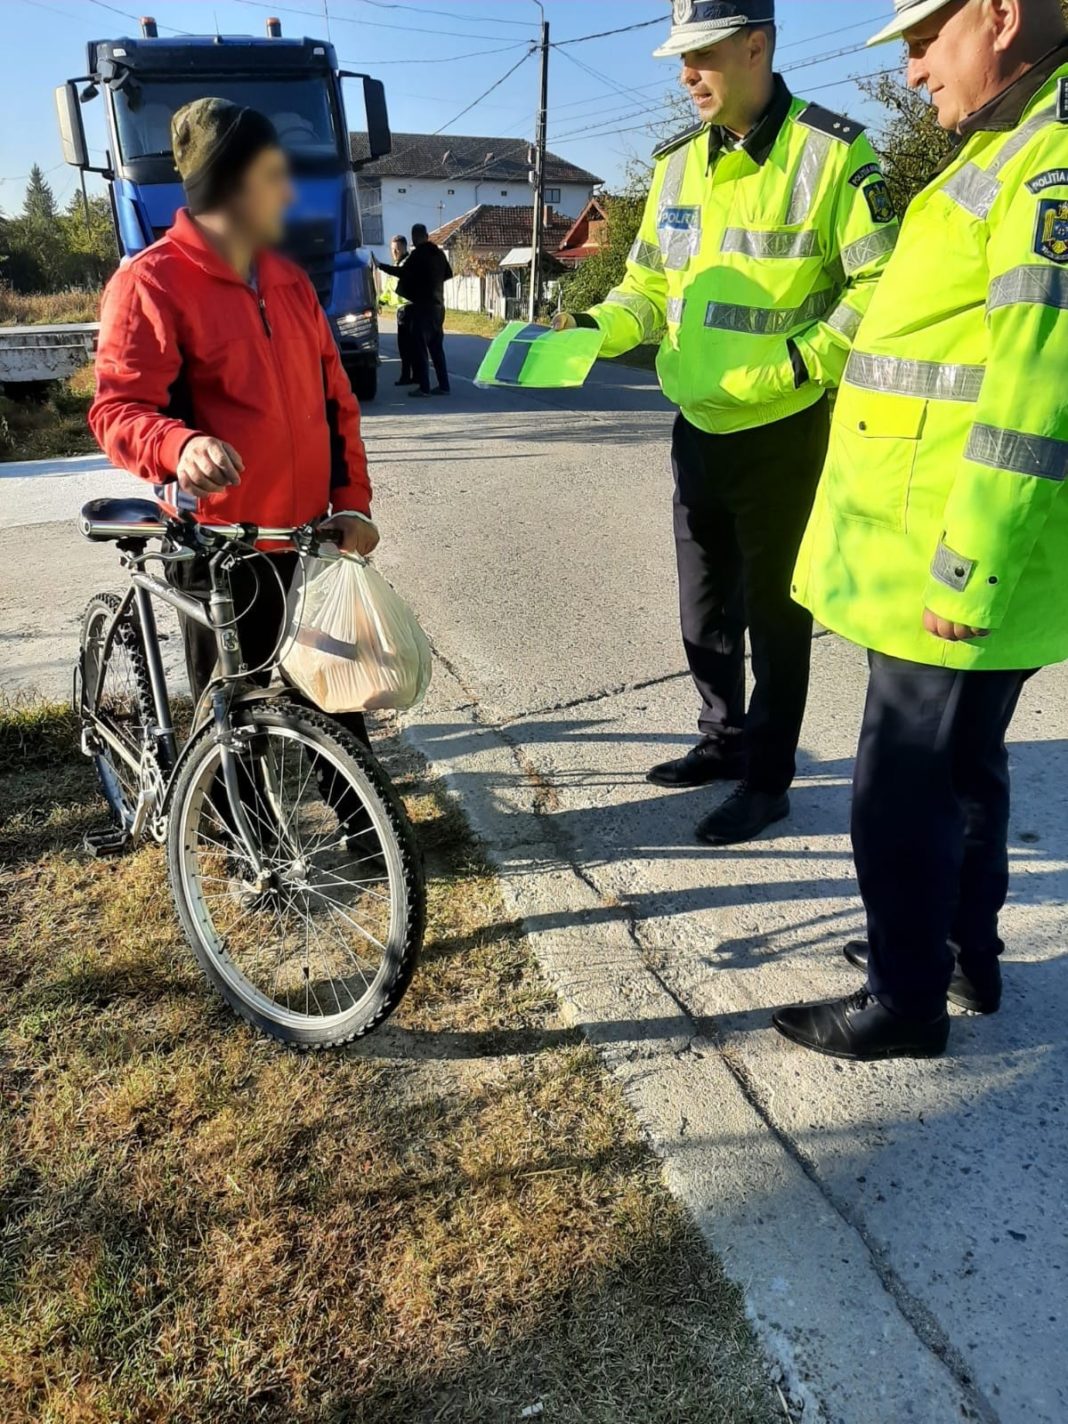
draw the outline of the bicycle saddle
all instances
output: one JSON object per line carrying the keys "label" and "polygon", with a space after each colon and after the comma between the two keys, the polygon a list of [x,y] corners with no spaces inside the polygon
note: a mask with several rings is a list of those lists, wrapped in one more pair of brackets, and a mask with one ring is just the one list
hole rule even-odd
{"label": "bicycle saddle", "polygon": [[166,528],[164,512],[155,501],[133,497],[92,499],[82,507],[79,520],[80,531],[88,539],[98,541],[140,537],[144,538],[161,536]]}

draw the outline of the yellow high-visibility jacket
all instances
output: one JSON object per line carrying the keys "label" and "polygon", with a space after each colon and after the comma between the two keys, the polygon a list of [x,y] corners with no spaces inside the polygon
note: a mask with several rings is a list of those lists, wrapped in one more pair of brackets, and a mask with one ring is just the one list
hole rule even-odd
{"label": "yellow high-visibility jacket", "polygon": [[[1068,466],[1068,45],[969,122],[969,134],[948,165],[909,207],[898,247],[860,329],[837,402],[828,460],[795,575],[795,595],[823,624],[867,648],[925,664],[998,669],[1038,667],[1068,657],[1068,497],[1063,492]],[[994,631],[986,638],[951,644],[923,631],[924,607],[953,622]]]}
{"label": "yellow high-visibility jacket", "polygon": [[791,95],[779,77],[772,108],[740,146],[725,148],[719,130],[703,125],[660,147],[644,217],[621,284],[587,314],[606,334],[603,356],[619,355],[666,327],[656,366],[665,394],[697,428],[716,434],[770,424],[810,406],[840,381],[852,340],[898,235],[898,224],[877,159],[860,125]]}

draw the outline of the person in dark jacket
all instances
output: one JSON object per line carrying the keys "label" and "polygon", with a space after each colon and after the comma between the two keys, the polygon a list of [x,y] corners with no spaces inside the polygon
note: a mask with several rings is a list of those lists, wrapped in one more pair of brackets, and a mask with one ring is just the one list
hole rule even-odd
{"label": "person in dark jacket", "polygon": [[[371,491],[357,405],[324,312],[306,273],[271,249],[279,242],[292,196],[287,162],[271,122],[262,115],[219,98],[202,98],[180,109],[172,121],[172,147],[189,203],[166,234],[117,271],[104,293],[97,358],[97,391],[89,416],[90,428],[113,464],[148,481],[168,508],[194,512],[203,523],[247,522],[272,527],[320,522],[345,550],[368,556],[380,539],[370,515]],[[267,681],[285,617],[284,594],[296,569],[296,553],[270,554],[277,580],[255,560],[238,566],[232,579],[242,658],[257,681]],[[191,619],[182,619],[186,658],[193,694],[198,697],[215,672],[216,635]],[[176,580],[190,592],[206,592],[208,571],[200,558],[177,567]],[[365,737],[362,717],[341,718],[357,736]]]}
{"label": "person in dark jacket", "polygon": [[[381,270],[398,279],[397,293],[412,306],[412,344],[411,355],[413,374],[419,385],[409,393],[414,397],[448,394],[450,387],[444,348],[444,285],[453,275],[447,256],[429,237],[426,225],[416,224],[412,229],[413,248],[403,266],[380,264]],[[430,387],[429,368],[432,361],[438,384],[434,390]]]}

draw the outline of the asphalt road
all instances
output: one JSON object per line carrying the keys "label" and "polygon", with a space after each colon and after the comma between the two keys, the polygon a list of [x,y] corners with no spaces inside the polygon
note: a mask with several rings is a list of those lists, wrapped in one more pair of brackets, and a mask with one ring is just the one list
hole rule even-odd
{"label": "asphalt road", "polygon": [[[760,843],[733,853],[700,848],[690,833],[713,793],[668,793],[644,783],[646,766],[690,742],[696,708],[679,649],[670,535],[669,410],[644,373],[601,365],[582,391],[556,394],[478,391],[470,380],[485,345],[474,338],[448,338],[456,389],[446,401],[414,402],[392,388],[396,364],[383,367],[383,395],[365,421],[384,541],[379,562],[417,609],[439,655],[434,688],[409,733],[449,778],[497,856],[509,896],[574,1017],[599,1044],[664,1159],[667,1176],[747,1295],[751,1313],[802,1417],[837,1424],[948,1424],[965,1418],[1003,1424],[1063,1424],[1068,1415],[1068,1235],[1063,1204],[1068,1173],[1065,792],[1068,767],[1068,673],[1048,670],[1031,685],[1014,727],[1013,895],[1005,920],[1007,992],[1003,1012],[991,1020],[955,1015],[950,1055],[934,1063],[851,1067],[790,1047],[769,1028],[771,1008],[804,996],[845,993],[858,982],[839,948],[861,925],[847,840],[848,784],[864,686],[863,656],[829,635],[816,639],[813,689],[792,818]],[[0,468],[0,686],[65,691],[81,603],[95,586],[115,586],[110,553],[81,543],[69,522],[80,501],[126,479],[85,462],[63,469]]]}

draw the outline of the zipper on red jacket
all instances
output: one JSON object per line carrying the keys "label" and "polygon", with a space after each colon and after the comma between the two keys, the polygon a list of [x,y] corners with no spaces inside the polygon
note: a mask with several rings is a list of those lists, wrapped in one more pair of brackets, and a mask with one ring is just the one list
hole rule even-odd
{"label": "zipper on red jacket", "polygon": [[269,339],[273,336],[271,325],[267,316],[265,302],[264,298],[261,295],[258,299],[258,306],[261,319],[265,332]]}

